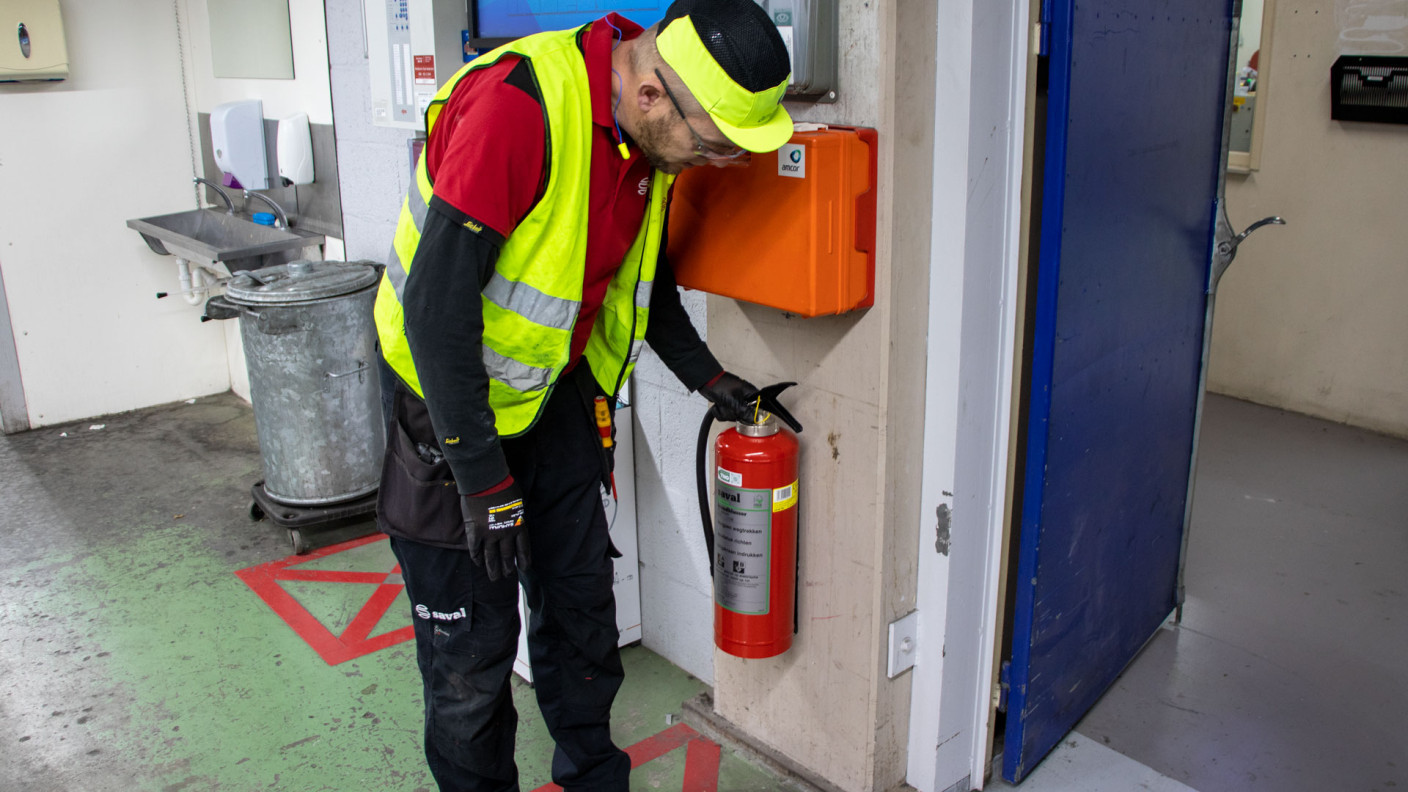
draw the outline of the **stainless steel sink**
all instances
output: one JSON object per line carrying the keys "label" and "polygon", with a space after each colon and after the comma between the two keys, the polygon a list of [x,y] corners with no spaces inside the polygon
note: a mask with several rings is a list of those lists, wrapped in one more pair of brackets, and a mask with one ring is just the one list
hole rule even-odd
{"label": "stainless steel sink", "polygon": [[321,258],[321,255],[305,255],[305,249],[322,245],[326,239],[323,235],[294,229],[275,228],[254,223],[249,217],[212,209],[199,209],[171,214],[126,220],[128,227],[138,231],[151,249],[160,255],[172,255],[195,261],[224,262],[230,270],[253,269],[303,258]]}

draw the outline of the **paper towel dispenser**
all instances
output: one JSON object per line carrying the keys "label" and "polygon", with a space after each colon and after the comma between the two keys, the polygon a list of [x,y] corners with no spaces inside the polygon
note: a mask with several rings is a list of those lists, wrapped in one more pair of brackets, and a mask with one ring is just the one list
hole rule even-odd
{"label": "paper towel dispenser", "polygon": [[0,0],[0,82],[59,80],[65,79],[69,73],[69,64],[59,0]]}

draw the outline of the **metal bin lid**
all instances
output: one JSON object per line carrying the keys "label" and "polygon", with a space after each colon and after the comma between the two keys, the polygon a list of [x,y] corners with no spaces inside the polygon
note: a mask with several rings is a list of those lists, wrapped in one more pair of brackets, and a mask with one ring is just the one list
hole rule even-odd
{"label": "metal bin lid", "polygon": [[356,292],[378,282],[378,270],[367,262],[351,262],[299,260],[282,265],[235,273],[226,286],[226,296],[233,302],[249,305],[269,305],[301,303],[336,297]]}

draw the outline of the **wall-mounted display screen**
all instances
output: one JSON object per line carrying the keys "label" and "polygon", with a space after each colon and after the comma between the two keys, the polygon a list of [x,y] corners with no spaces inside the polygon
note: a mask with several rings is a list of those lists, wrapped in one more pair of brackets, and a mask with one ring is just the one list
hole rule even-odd
{"label": "wall-mounted display screen", "polygon": [[644,26],[648,26],[662,19],[670,0],[627,0],[623,3],[606,0],[478,0],[474,3],[478,36],[482,38],[516,38],[541,31],[569,29],[595,20],[613,11]]}

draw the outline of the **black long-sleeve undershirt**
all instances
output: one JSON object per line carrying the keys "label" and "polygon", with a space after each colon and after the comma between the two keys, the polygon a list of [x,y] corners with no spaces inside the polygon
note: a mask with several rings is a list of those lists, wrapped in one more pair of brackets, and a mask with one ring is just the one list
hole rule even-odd
{"label": "black long-sleeve undershirt", "polygon": [[[483,317],[481,292],[493,272],[503,240],[488,227],[477,233],[465,225],[469,218],[440,199],[433,196],[405,287],[403,301],[407,339],[432,423],[461,493],[474,494],[495,486],[509,475],[488,398],[489,379],[482,362]],[[664,243],[655,278],[645,339],[676,377],[692,392],[723,370],[704,343],[681,305],[673,274],[664,256]],[[459,443],[447,444],[444,439],[458,437]]]}

